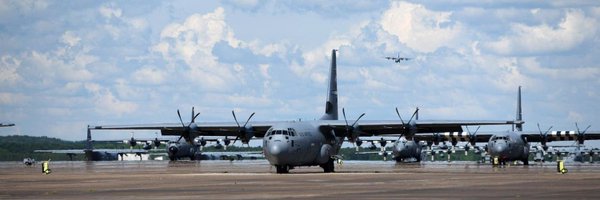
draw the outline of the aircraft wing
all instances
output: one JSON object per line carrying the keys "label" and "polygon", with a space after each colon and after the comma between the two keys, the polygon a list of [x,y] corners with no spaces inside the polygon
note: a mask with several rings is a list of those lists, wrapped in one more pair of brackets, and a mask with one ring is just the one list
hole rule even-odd
{"label": "aircraft wing", "polygon": [[[165,123],[161,124],[151,124],[129,125],[110,125],[96,126],[90,127],[91,129],[104,130],[160,130],[162,135],[167,135],[180,136],[184,132],[187,127],[183,127],[180,123]],[[201,136],[232,136],[234,137],[238,135],[240,129],[235,122],[196,122],[195,124],[198,129],[197,130]],[[263,137],[267,130],[274,124],[279,122],[251,122],[247,125],[252,129],[254,136],[259,137]]]}
{"label": "aircraft wing", "polygon": [[[415,134],[415,140],[432,141],[439,137],[439,142],[448,141],[469,141],[469,132],[440,132],[438,133],[429,133]],[[558,141],[574,141],[578,140],[578,136],[577,131],[553,131],[547,133],[547,142]],[[528,142],[542,142],[543,137],[539,132],[535,131],[525,131],[520,133],[522,137],[526,138]],[[475,142],[488,142],[492,136],[497,133],[489,133],[491,132],[483,133],[479,132],[475,134],[476,138]],[[600,131],[588,131],[583,134],[584,136],[584,140],[600,140]]]}
{"label": "aircraft wing", "polygon": [[[393,135],[401,134],[405,130],[404,126],[414,126],[416,134],[423,133],[454,132],[463,132],[462,126],[497,125],[509,125],[517,123],[513,121],[497,120],[483,120],[471,121],[467,120],[455,121],[419,120],[408,125],[398,120],[365,120],[358,123],[357,128],[360,132],[360,136]],[[187,129],[179,123],[163,123],[161,124],[120,125],[114,125],[92,126],[89,128],[99,130],[160,130],[162,135],[168,135],[179,136]],[[195,125],[200,136],[237,136],[240,130],[238,126],[235,122],[196,122]],[[333,129],[337,136],[346,136],[346,122],[342,120],[322,120],[318,125],[321,130],[326,130]],[[276,123],[282,123],[283,121],[273,121],[269,122],[251,122],[247,125],[251,127],[255,137],[263,137],[267,130]]]}
{"label": "aircraft wing", "polygon": [[[141,149],[95,149],[91,151],[97,152],[114,153],[141,153],[141,154],[148,153],[148,151]],[[82,149],[70,149],[66,150],[34,150],[35,153],[49,153],[68,154],[84,154],[86,150]]]}
{"label": "aircraft wing", "polygon": [[[578,131],[550,131],[552,132],[548,132],[546,137],[548,142],[555,141],[571,141],[578,140]],[[521,135],[526,138],[528,142],[540,142],[543,140],[543,136],[539,133],[540,132],[534,131],[522,132]],[[600,131],[586,131],[586,132],[582,134],[584,138],[584,140],[600,140]]]}
{"label": "aircraft wing", "polygon": [[[412,126],[415,130],[415,135],[422,133],[460,132],[463,132],[462,126],[498,125],[511,125],[517,123],[513,121],[499,120],[462,120],[450,121],[446,120],[442,121],[430,120],[422,120],[414,121],[414,123],[408,124],[404,124],[398,120],[374,120],[370,121],[364,120],[366,121],[358,121],[357,130],[360,131],[360,136],[391,135],[398,135],[405,131],[405,126]],[[346,122],[342,120],[336,120],[334,121],[324,121],[321,125],[322,128],[333,128],[338,136],[342,136],[339,134],[346,134]]]}

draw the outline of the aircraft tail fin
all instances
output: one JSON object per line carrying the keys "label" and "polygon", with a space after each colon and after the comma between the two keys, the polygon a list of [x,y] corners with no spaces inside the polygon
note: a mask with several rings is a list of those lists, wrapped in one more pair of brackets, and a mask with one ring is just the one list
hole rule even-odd
{"label": "aircraft tail fin", "polygon": [[517,103],[516,116],[516,122],[515,127],[517,131],[522,131],[522,126],[524,122],[523,121],[522,116],[521,99],[521,86],[519,86],[518,89]]}
{"label": "aircraft tail fin", "polygon": [[326,102],[325,109],[325,113],[321,118],[321,120],[338,120],[338,105],[337,82],[337,74],[336,70],[337,66],[336,61],[336,51],[338,50],[333,49],[332,54],[330,72],[328,91],[327,101]]}
{"label": "aircraft tail fin", "polygon": [[88,124],[87,131],[87,135],[85,149],[88,150],[92,150],[93,148],[92,140],[91,135],[91,130]]}

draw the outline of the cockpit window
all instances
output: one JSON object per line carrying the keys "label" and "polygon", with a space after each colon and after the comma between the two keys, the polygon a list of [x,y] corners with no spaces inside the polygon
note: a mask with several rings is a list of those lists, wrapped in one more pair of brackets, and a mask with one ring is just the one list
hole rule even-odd
{"label": "cockpit window", "polygon": [[295,130],[290,128],[291,129],[285,130],[272,130],[269,132],[267,132],[266,136],[279,135],[283,135],[296,136],[296,134]]}
{"label": "cockpit window", "polygon": [[296,136],[296,133],[294,129],[292,128],[288,128],[289,135],[292,136]]}
{"label": "cockpit window", "polygon": [[494,136],[492,139],[493,141],[498,140],[508,140],[508,137],[504,136]]}

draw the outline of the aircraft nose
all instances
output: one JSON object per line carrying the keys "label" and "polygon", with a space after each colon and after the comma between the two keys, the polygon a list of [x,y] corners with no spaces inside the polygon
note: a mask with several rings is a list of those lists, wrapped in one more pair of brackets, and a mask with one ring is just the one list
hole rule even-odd
{"label": "aircraft nose", "polygon": [[275,142],[271,144],[270,143],[268,150],[269,154],[273,156],[278,156],[283,153],[287,150],[287,145],[281,142]]}
{"label": "aircraft nose", "polygon": [[504,155],[506,150],[507,150],[507,146],[506,142],[499,142],[495,143],[493,147],[493,151],[497,153],[496,154],[500,155]]}
{"label": "aircraft nose", "polygon": [[402,143],[397,143],[399,144],[395,145],[395,151],[398,152],[402,152],[406,150],[406,145]]}
{"label": "aircraft nose", "polygon": [[287,156],[288,147],[286,143],[284,142],[278,141],[274,141],[270,143],[269,142],[266,153],[269,155],[265,155],[271,163],[272,164],[279,164],[284,163]]}

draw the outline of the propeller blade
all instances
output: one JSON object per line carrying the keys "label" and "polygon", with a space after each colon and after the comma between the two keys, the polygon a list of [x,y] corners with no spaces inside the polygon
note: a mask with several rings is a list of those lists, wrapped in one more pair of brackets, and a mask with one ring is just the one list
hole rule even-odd
{"label": "propeller blade", "polygon": [[232,114],[236,123],[238,127],[241,127],[237,120],[236,116],[234,111],[232,109]]}
{"label": "propeller blade", "polygon": [[402,119],[397,107],[396,108],[396,112],[401,121],[402,124],[404,125],[405,124],[403,120],[404,119]]}
{"label": "propeller blade", "polygon": [[200,113],[198,113],[194,116],[193,117],[191,122],[194,123],[196,118],[198,117]]}
{"label": "propeller blade", "polygon": [[244,125],[245,128],[246,126],[249,122],[251,118],[255,115],[255,112],[253,112],[249,117]]}
{"label": "propeller blade", "polygon": [[192,109],[191,118],[193,123],[194,116],[195,114],[194,115],[195,111],[194,113],[194,107],[192,107]]}
{"label": "propeller blade", "polygon": [[233,143],[230,144],[235,144],[236,142],[239,138],[239,136],[236,136],[236,137],[233,142]]}
{"label": "propeller blade", "polygon": [[412,120],[417,114],[419,110],[418,106],[415,111],[411,117],[408,122],[410,125],[410,123]]}
{"label": "propeller blade", "polygon": [[345,108],[342,108],[343,115],[346,125],[347,130],[348,129],[348,125],[349,126],[347,121],[345,112]]}
{"label": "propeller blade", "polygon": [[585,134],[585,133],[591,126],[592,125],[588,125],[584,130],[585,131],[580,131],[579,126],[578,128],[578,123],[575,123],[577,128],[578,133],[581,134]]}
{"label": "propeller blade", "polygon": [[362,113],[352,125],[353,128],[357,123],[365,114],[366,113]]}
{"label": "propeller blade", "polygon": [[185,127],[185,124],[183,123],[181,115],[179,109],[177,111],[178,116],[183,127]]}

